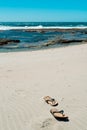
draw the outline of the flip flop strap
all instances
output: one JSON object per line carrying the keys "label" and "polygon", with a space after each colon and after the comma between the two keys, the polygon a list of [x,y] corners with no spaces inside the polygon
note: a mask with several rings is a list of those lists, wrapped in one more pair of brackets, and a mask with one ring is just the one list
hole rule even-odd
{"label": "flip flop strap", "polygon": [[65,112],[62,110],[60,110],[59,113],[63,114]]}
{"label": "flip flop strap", "polygon": [[54,99],[46,99],[46,102],[50,102],[48,101],[54,102],[56,100]]}
{"label": "flip flop strap", "polygon": [[57,113],[61,113],[63,116],[64,111],[63,113],[63,110],[59,111],[55,111],[51,112],[54,114]]}

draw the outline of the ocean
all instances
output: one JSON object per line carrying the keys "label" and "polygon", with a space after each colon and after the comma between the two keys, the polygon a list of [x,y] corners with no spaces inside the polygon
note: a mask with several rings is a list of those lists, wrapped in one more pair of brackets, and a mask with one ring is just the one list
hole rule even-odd
{"label": "ocean", "polygon": [[[45,48],[54,47],[59,47],[61,46],[61,43],[56,44],[56,45],[53,44],[49,46],[48,47],[46,43],[50,43],[49,42],[61,37],[65,39],[71,39],[71,40],[75,39],[79,40],[78,39],[86,40],[87,38],[87,22],[0,22],[0,39],[5,39],[20,40],[20,42],[18,43],[13,43],[4,45],[0,45],[0,52],[18,51],[31,50],[41,49]],[[67,30],[69,29],[72,31],[64,31],[66,30]],[[56,29],[60,29],[58,31],[54,30]],[[42,30],[45,29],[45,31],[39,31]],[[47,28],[50,31],[46,31]],[[28,31],[30,30],[35,30],[33,31]],[[64,45],[64,44],[62,45],[63,47]],[[53,29],[54,31],[51,30]],[[62,29],[63,31],[61,31]]]}

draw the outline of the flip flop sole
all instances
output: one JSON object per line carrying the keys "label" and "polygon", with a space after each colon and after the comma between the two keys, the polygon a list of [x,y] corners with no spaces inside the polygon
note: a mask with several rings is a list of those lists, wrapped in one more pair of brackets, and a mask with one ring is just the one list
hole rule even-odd
{"label": "flip flop sole", "polygon": [[60,112],[62,111],[59,111],[56,109],[51,109],[50,112],[55,118],[60,120],[64,120],[69,119],[67,118],[69,117],[64,114]]}
{"label": "flip flop sole", "polygon": [[58,104],[58,102],[54,99],[49,96],[45,96],[47,97],[44,97],[45,102],[51,105],[52,106],[57,106]]}

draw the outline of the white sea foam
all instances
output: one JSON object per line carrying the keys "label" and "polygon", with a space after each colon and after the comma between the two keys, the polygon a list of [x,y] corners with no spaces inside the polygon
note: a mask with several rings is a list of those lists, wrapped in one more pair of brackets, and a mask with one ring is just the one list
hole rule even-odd
{"label": "white sea foam", "polygon": [[25,29],[23,30],[30,29],[87,29],[87,26],[72,26],[74,27],[68,26],[41,26],[43,25],[35,26],[22,26],[24,27],[20,26],[4,26],[0,25],[0,30],[20,30]]}

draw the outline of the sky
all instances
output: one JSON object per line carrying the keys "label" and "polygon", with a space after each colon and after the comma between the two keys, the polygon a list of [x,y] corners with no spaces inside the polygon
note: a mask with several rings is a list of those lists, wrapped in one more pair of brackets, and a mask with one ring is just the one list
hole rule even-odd
{"label": "sky", "polygon": [[37,21],[45,22],[64,22],[87,22],[87,0],[1,0],[0,3],[0,20],[1,22],[6,21],[4,22],[10,21],[14,21],[16,22],[21,21],[30,22],[34,21],[39,22]]}

